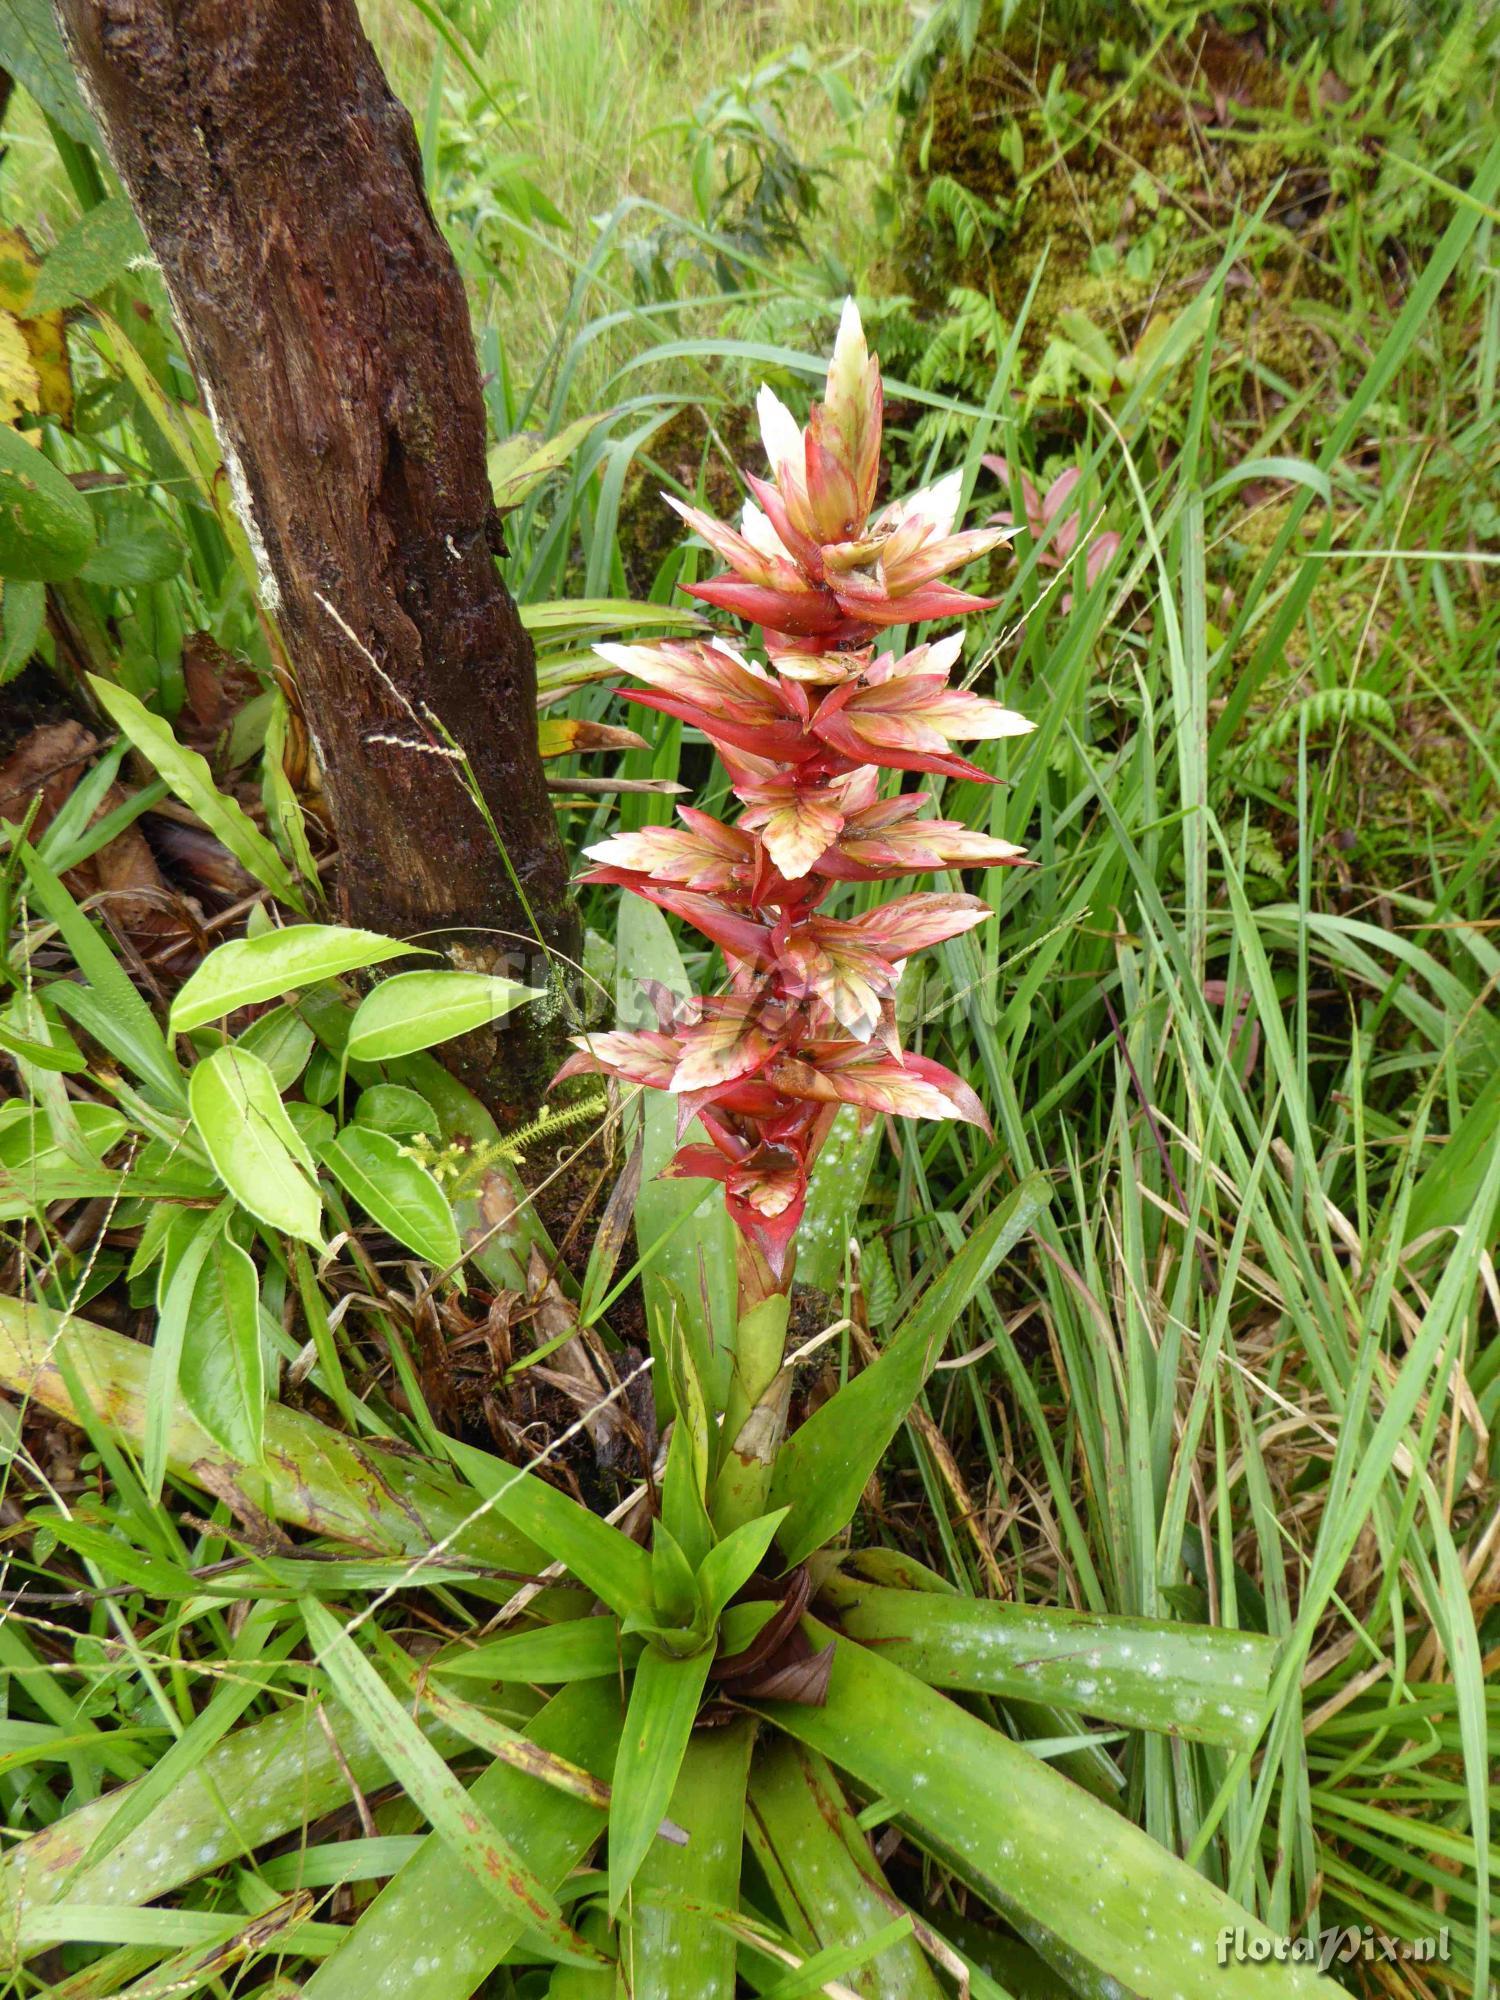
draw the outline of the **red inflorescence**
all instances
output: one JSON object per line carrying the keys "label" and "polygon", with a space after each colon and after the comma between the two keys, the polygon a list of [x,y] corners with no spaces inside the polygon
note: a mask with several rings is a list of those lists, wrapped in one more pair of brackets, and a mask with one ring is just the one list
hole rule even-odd
{"label": "red inflorescence", "polygon": [[951,747],[955,742],[1023,734],[1034,725],[996,702],[948,685],[961,636],[877,656],[871,642],[882,628],[991,607],[938,579],[1007,538],[1007,529],[954,534],[961,479],[957,473],[871,517],[881,446],[880,372],[851,301],[845,308],[822,400],[804,432],[768,388],[757,405],[772,479],[754,479],[738,532],[685,506],[677,510],[731,567],[693,594],[763,626],[768,665],[751,662],[727,639],[600,646],[600,653],[644,685],[626,697],[681,719],[713,742],[743,808],[733,825],[684,806],[679,825],[616,835],[591,848],[588,881],[618,884],[688,921],[723,949],[730,990],[690,1002],[656,995],[659,1026],[583,1037],[559,1075],[602,1073],[678,1095],[680,1137],[696,1117],[709,1143],[682,1145],[666,1172],[722,1181],[730,1216],[782,1278],[817,1152],[842,1104],[862,1112],[987,1121],[973,1090],[941,1065],[899,1047],[893,1003],[902,960],[984,921],[990,906],[967,893],[908,893],[853,919],[818,911],[833,883],[883,881],[925,871],[1017,864],[1024,851],[952,821],[920,817],[927,793],[881,797],[881,768],[989,780]]}

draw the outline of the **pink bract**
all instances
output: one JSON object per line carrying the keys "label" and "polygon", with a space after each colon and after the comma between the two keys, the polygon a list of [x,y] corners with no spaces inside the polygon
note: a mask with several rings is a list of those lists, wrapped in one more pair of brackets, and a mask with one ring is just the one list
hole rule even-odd
{"label": "pink bract", "polygon": [[743,808],[732,825],[681,807],[681,825],[617,834],[590,848],[587,881],[620,885],[690,923],[722,949],[729,991],[688,1003],[657,993],[658,1027],[582,1037],[558,1077],[595,1072],[678,1096],[680,1138],[696,1117],[709,1141],[682,1145],[665,1172],[721,1181],[731,1217],[783,1282],[814,1161],[838,1111],[962,1119],[988,1130],[981,1103],[959,1076],[899,1046],[893,1004],[902,961],[990,917],[981,898],[952,892],[904,894],[856,918],[831,918],[818,909],[836,882],[884,881],[919,872],[1018,865],[1024,850],[949,820],[921,818],[926,792],[881,796],[882,769],[991,782],[954,744],[1026,733],[1034,725],[997,702],[949,685],[961,635],[877,655],[874,642],[884,629],[991,607],[940,579],[1008,538],[1009,529],[954,532],[962,486],[958,472],[875,514],[882,422],[881,377],[851,300],[844,309],[824,393],[804,430],[768,387],[757,400],[770,477],[754,478],[738,530],[671,502],[729,569],[691,592],[764,628],[764,666],[724,639],[599,646],[599,654],[643,684],[625,697],[680,719],[713,742]]}

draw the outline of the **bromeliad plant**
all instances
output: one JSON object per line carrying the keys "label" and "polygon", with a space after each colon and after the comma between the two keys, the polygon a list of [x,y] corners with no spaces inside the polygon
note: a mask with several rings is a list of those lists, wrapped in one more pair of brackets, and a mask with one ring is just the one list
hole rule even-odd
{"label": "bromeliad plant", "polygon": [[[1278,2000],[1312,1982],[1218,1886],[1130,1822],[1122,1770],[1086,1723],[1170,1735],[1174,1756],[1248,1760],[1269,1708],[1274,1644],[1258,1634],[975,1601],[893,1551],[845,1546],[863,1494],[959,1321],[1046,1200],[1046,1184],[1025,1180],[980,1223],[871,1362],[787,1434],[797,1353],[786,1353],[794,1230],[816,1204],[808,1170],[837,1107],[983,1119],[966,1084],[898,1047],[891,1004],[902,957],[987,915],[976,897],[908,895],[856,920],[821,914],[830,884],[1018,859],[1016,849],[919,814],[920,797],[880,798],[880,767],[974,776],[950,742],[1024,727],[1008,710],[948,686],[952,641],[874,658],[871,629],[976,606],[938,579],[982,544],[951,532],[958,490],[950,481],[870,522],[879,442],[878,374],[847,312],[825,398],[803,437],[772,397],[762,403],[774,471],[738,535],[692,515],[737,572],[698,591],[766,621],[769,666],[753,666],[723,642],[630,650],[649,703],[695,723],[718,745],[746,809],[734,827],[704,817],[607,844],[596,870],[694,923],[726,950],[731,988],[649,1028],[597,1038],[573,1064],[672,1090],[710,1136],[677,1155],[676,1172],[722,1178],[747,1254],[726,1394],[707,1387],[701,1318],[689,1297],[658,1288],[650,1340],[670,1441],[625,1527],[608,1524],[544,1476],[428,1429],[445,1466],[272,1404],[258,1452],[240,1451],[187,1402],[154,1409],[148,1350],[64,1311],[0,1300],[0,1385],[81,1420],[130,1493],[129,1451],[157,1450],[172,1478],[215,1495],[224,1512],[190,1555],[175,1517],[142,1501],[113,1525],[57,1507],[33,1524],[90,1564],[146,1535],[121,1618],[134,1661],[250,1599],[229,1673],[143,1777],[82,1803],[0,1860],[0,1936],[20,1961],[60,1938],[131,1941],[86,1990],[129,1979],[188,1992],[233,1960],[295,1975],[305,2000],[466,2000],[475,1992],[565,2000],[729,2000],[736,1991],[934,2000],[953,1988],[994,2000],[996,1964],[1016,1990]],[[253,942],[177,998],[179,1029],[281,988],[288,946]],[[354,1797],[365,1838],[287,1841]],[[883,1821],[898,1833],[903,1866],[889,1878],[868,1836]],[[321,1921],[316,1891],[338,1883],[352,1922]],[[975,1927],[984,1908],[1015,1935]]]}
{"label": "bromeliad plant", "polygon": [[667,1173],[721,1180],[732,1220],[754,1248],[747,1295],[790,1283],[793,1238],[804,1211],[811,1167],[839,1108],[987,1123],[980,1101],[959,1076],[899,1045],[893,1002],[902,961],[989,918],[983,899],[963,893],[908,893],[851,919],[826,915],[821,906],[839,883],[882,882],[930,871],[1015,865],[1024,850],[951,821],[919,817],[926,793],[882,794],[885,770],[994,781],[951,749],[955,741],[1023,735],[1033,724],[997,702],[949,685],[962,636],[875,655],[881,630],[991,607],[939,579],[1006,539],[1004,529],[955,534],[961,472],[874,514],[882,428],[882,384],[852,300],[844,310],[823,399],[804,432],[769,387],[760,390],[759,417],[771,478],[753,476],[739,532],[674,501],[685,520],[731,565],[728,575],[691,587],[699,598],[763,625],[767,665],[755,664],[726,639],[598,647],[605,657],[647,685],[627,697],[697,727],[718,750],[743,809],[734,825],[682,807],[682,824],[617,835],[591,848],[591,882],[616,884],[687,920],[724,950],[730,990],[684,1006],[664,994],[658,1025],[584,1039],[563,1073],[597,1072],[678,1095],[682,1130],[697,1116],[711,1143],[681,1146]]}

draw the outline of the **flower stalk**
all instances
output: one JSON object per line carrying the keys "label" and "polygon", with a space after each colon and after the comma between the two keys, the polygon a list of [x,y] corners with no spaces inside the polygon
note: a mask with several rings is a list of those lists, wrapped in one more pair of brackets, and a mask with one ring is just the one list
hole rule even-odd
{"label": "flower stalk", "polygon": [[1010,537],[1009,527],[955,533],[960,472],[875,512],[883,415],[880,373],[852,300],[845,305],[824,393],[803,430],[769,387],[757,399],[769,476],[745,475],[750,491],[737,529],[671,499],[683,519],[729,566],[724,574],[688,588],[700,599],[762,627],[761,662],[728,638],[601,646],[596,650],[642,685],[621,690],[627,699],[683,720],[714,744],[742,810],[729,824],[691,807],[678,808],[680,824],[615,835],[590,848],[586,881],[618,885],[685,920],[722,949],[728,989],[692,1000],[656,993],[657,1026],[582,1037],[558,1076],[594,1072],[676,1095],[680,1141],[697,1119],[707,1140],[682,1143],[665,1172],[720,1181],[742,1241],[742,1306],[791,1285],[794,1241],[814,1161],[842,1104],[860,1113],[957,1118],[989,1130],[981,1102],[958,1075],[900,1046],[893,1003],[903,960],[991,917],[990,905],[969,893],[908,892],[852,919],[823,911],[834,885],[1022,862],[1024,850],[953,821],[922,816],[928,793],[883,794],[884,771],[994,781],[952,747],[957,743],[1025,734],[1034,725],[999,703],[950,684],[962,634],[922,643],[900,655],[875,649],[884,629],[965,615],[994,605],[941,579]]}

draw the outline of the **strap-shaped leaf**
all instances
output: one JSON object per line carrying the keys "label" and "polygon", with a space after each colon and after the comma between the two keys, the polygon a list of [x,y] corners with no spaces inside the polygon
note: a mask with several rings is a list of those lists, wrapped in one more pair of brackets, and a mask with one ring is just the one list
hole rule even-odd
{"label": "strap-shaped leaf", "polygon": [[658,2000],[731,2000],[735,1990],[736,1941],[731,1932],[702,1913],[706,1910],[738,1908],[744,1807],[754,1726],[747,1717],[724,1728],[698,1732],[690,1739],[671,1798],[670,1817],[688,1835],[685,1845],[661,1839],[652,1844],[636,1876],[632,1896],[631,1937],[621,1953],[631,1967],[636,1993],[658,1996]]}
{"label": "strap-shaped leaf", "polygon": [[985,1220],[899,1328],[877,1362],[857,1376],[818,1409],[781,1448],[771,1489],[772,1503],[790,1510],[777,1538],[782,1555],[789,1568],[830,1540],[853,1516],[864,1488],[915,1400],[964,1308],[1045,1206],[1050,1193],[1044,1176],[1030,1175]]}
{"label": "strap-shaped leaf", "polygon": [[615,1620],[599,1617],[584,1617],[511,1634],[467,1650],[448,1654],[432,1664],[446,1676],[545,1685],[618,1676],[635,1661],[641,1643],[621,1634]]}
{"label": "strap-shaped leaf", "polygon": [[537,1476],[511,1466],[474,1447],[451,1440],[450,1451],[477,1491],[503,1516],[623,1617],[649,1613],[652,1602],[651,1558],[638,1545]]}
{"label": "strap-shaped leaf", "polygon": [[[1270,1940],[1265,1927],[1187,1864],[1011,1739],[875,1653],[838,1639],[825,1707],[763,1703],[764,1713],[892,1805],[923,1845],[951,1864],[1082,1994],[1103,2000],[1127,1991],[1148,2000],[1305,2000],[1324,1989],[1312,1969],[1287,1962],[1220,1962],[1221,1939]],[[809,1632],[819,1646],[833,1636],[810,1620]]]}
{"label": "strap-shaped leaf", "polygon": [[836,1576],[826,1584],[820,1602],[837,1612],[840,1629],[933,1686],[1062,1705],[1127,1727],[1163,1731],[1197,1741],[1241,1745],[1258,1736],[1278,1644],[1264,1635],[1215,1627],[1091,1614],[876,1586]]}
{"label": "strap-shaped leaf", "polygon": [[336,1616],[318,1600],[305,1597],[299,1606],[319,1661],[339,1695],[354,1712],[374,1742],[391,1773],[470,1877],[494,1898],[506,1918],[535,1931],[556,1951],[585,1958],[595,1956],[563,1919],[554,1896],[485,1811],[477,1805]]}
{"label": "strap-shaped leaf", "polygon": [[613,1801],[609,1828],[608,1899],[611,1915],[618,1912],[669,1808],[713,1655],[713,1647],[707,1646],[688,1658],[675,1658],[649,1647],[642,1654],[633,1682],[613,1780]]}
{"label": "strap-shaped leaf", "polygon": [[[257,1466],[233,1457],[188,1413],[179,1398],[168,1412],[165,1459],[169,1472],[220,1495],[231,1487],[253,1507],[278,1521],[360,1547],[410,1557],[414,1579],[422,1575],[421,1556],[441,1543],[446,1559],[524,1575],[534,1573],[545,1560],[538,1548],[491,1510],[479,1508],[473,1490],[421,1460],[346,1436],[300,1412],[272,1403],[264,1415],[264,1461]],[[0,1296],[0,1387],[77,1421],[91,1410],[108,1411],[111,1432],[141,1452],[147,1433],[149,1349],[84,1319]],[[66,1379],[56,1360],[59,1336],[65,1328],[70,1367]],[[85,1408],[76,1407],[69,1383],[76,1382]]]}
{"label": "strap-shaped leaf", "polygon": [[[346,1943],[302,1985],[303,2000],[366,2000],[388,1990],[394,1967],[402,1991],[425,2000],[470,2000],[505,1954],[519,1942],[523,1929],[482,1886],[454,1866],[450,1848],[432,1835],[372,1901],[354,1925]],[[469,1795],[474,1806],[511,1833],[518,1853],[538,1878],[555,1891],[584,1856],[605,1826],[602,1812],[509,1766],[496,1763],[476,1781]],[[537,1715],[526,1731],[539,1745],[599,1775],[607,1774],[619,1733],[619,1691],[601,1682],[565,1690]]]}
{"label": "strap-shaped leaf", "polygon": [[[806,1955],[834,1946],[857,1946],[876,1936],[902,1911],[846,1801],[840,1784],[823,1756],[786,1739],[762,1746],[752,1776],[746,1834],[789,1934]],[[866,2000],[941,2000],[941,1989],[921,1949],[908,1936],[869,1956],[843,1980]]]}

